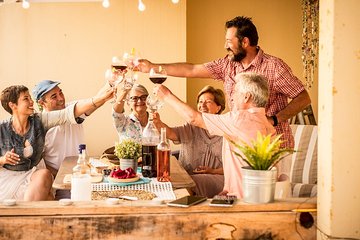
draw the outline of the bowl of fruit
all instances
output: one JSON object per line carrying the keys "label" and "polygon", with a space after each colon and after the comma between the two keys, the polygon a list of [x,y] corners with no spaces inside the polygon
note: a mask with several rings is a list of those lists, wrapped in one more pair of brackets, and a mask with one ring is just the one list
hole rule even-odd
{"label": "bowl of fruit", "polygon": [[136,173],[130,166],[129,168],[122,170],[120,168],[116,168],[111,171],[109,177],[108,175],[108,180],[109,182],[118,183],[125,183],[138,181],[140,178]]}

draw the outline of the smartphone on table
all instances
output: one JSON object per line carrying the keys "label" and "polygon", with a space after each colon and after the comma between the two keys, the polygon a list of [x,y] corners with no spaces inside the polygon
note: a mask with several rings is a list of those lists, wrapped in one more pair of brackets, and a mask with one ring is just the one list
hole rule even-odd
{"label": "smartphone on table", "polygon": [[188,207],[202,202],[206,200],[208,198],[201,196],[187,196],[180,198],[167,203],[168,206],[183,207]]}
{"label": "smartphone on table", "polygon": [[219,195],[215,195],[217,196],[214,196],[209,205],[210,206],[228,207],[232,207],[235,202],[237,199],[238,198],[234,195],[227,195],[223,196]]}

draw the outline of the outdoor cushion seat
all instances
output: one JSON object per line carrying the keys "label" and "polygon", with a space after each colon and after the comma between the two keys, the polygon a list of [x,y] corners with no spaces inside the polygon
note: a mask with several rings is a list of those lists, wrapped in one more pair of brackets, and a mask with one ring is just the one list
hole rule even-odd
{"label": "outdoor cushion seat", "polygon": [[318,133],[316,125],[290,125],[295,141],[294,149],[297,151],[290,156],[291,160],[290,174],[289,174],[293,197],[313,197],[317,195],[317,151]]}

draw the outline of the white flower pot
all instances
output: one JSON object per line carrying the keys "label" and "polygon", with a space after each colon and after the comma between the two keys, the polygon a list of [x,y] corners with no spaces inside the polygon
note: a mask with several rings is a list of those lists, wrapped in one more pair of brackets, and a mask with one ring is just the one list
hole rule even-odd
{"label": "white flower pot", "polygon": [[123,170],[124,170],[130,167],[134,169],[133,170],[135,171],[136,174],[137,170],[138,164],[137,160],[133,159],[120,159],[120,169]]}
{"label": "white flower pot", "polygon": [[242,174],[242,178],[243,194],[244,194],[243,201],[249,203],[269,203],[274,201],[275,186],[277,174],[276,168],[272,168],[271,170],[254,170],[248,167],[243,167],[241,170]]}

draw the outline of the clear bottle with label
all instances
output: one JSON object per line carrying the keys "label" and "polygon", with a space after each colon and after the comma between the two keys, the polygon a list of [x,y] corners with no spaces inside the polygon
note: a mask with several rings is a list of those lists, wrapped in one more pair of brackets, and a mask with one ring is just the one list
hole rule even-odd
{"label": "clear bottle with label", "polygon": [[86,152],[84,146],[80,145],[79,146],[79,151],[80,151],[78,159],[77,164],[73,169],[73,171],[71,183],[71,199],[74,201],[91,201],[91,194],[92,190],[91,183],[91,170],[87,162],[86,157]]}
{"label": "clear bottle with label", "polygon": [[166,137],[166,128],[161,128],[161,138],[160,142],[157,146],[157,180],[161,182],[166,182],[170,181],[170,158],[171,152],[170,145]]}
{"label": "clear bottle with label", "polygon": [[152,178],[153,177],[157,177],[157,169],[156,148],[160,141],[160,136],[158,131],[153,122],[151,114],[149,118],[148,123],[144,129],[142,135],[142,168],[141,166],[143,176],[146,177]]}
{"label": "clear bottle with label", "polygon": [[79,154],[83,154],[82,155],[85,160],[86,164],[91,168],[89,161],[88,157],[87,159],[86,150],[86,144],[80,144],[78,148]]}

